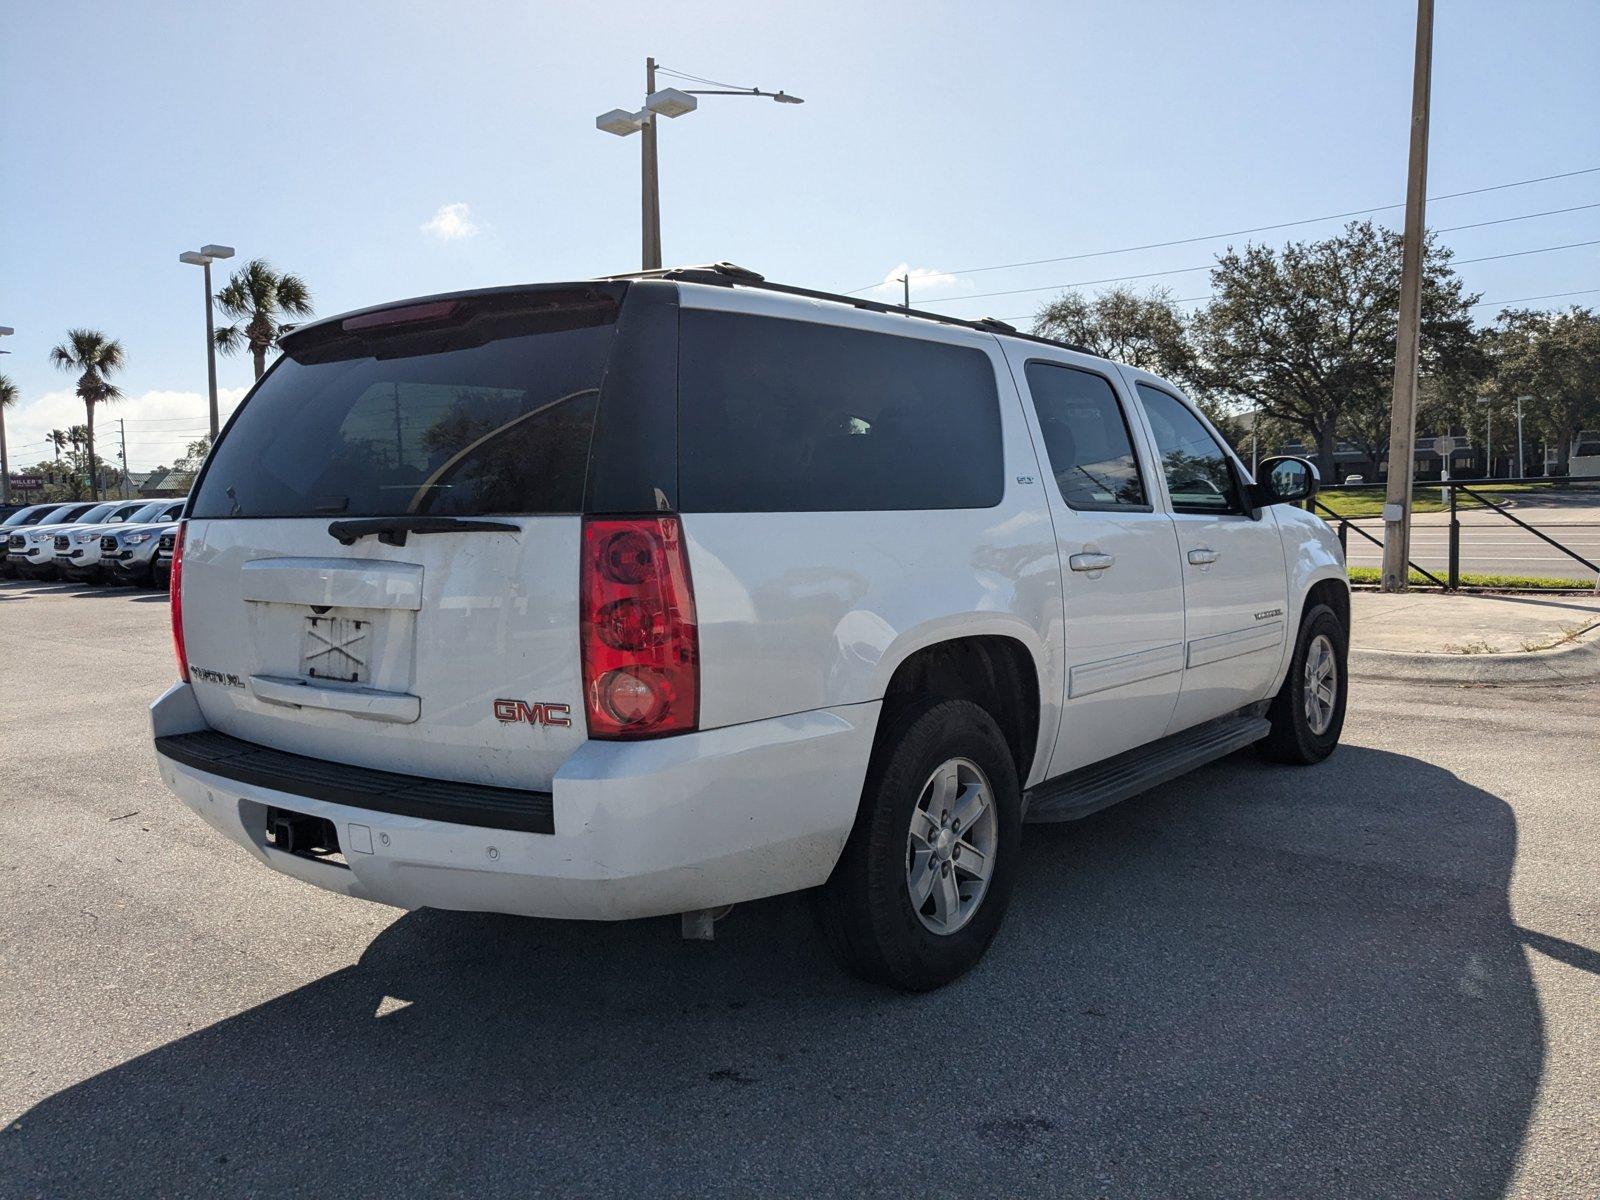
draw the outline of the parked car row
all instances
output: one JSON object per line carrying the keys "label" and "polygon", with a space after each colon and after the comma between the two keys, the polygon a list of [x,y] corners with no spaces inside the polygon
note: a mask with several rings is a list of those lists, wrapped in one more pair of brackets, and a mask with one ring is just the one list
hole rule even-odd
{"label": "parked car row", "polygon": [[38,580],[61,580],[84,583],[130,583],[141,587],[166,586],[178,522],[187,500],[183,499],[38,504],[19,509],[0,520],[0,575]]}

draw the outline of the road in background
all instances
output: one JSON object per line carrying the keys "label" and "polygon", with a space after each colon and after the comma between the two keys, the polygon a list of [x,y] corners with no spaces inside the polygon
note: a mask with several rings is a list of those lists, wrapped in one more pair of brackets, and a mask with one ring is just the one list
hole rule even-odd
{"label": "road in background", "polygon": [[1593,802],[1600,689],[1464,688],[1358,682],[1344,747],[1317,769],[1276,768],[1239,755],[1078,824],[1029,828],[1012,912],[989,957],[965,980],[925,997],[888,994],[843,976],[821,943],[803,896],[739,907],[711,945],[681,943],[672,918],[608,926],[381,908],[314,890],[263,869],[184,810],[158,781],[143,706],[173,678],[165,609],[155,595],[2,584],[0,614],[9,649],[0,666],[0,1030],[0,1196],[539,1194],[1233,1195],[1591,1197],[1600,1174],[1600,912],[1600,814]]}
{"label": "road in background", "polygon": [[[1464,573],[1510,574],[1570,579],[1579,585],[1593,585],[1597,574],[1497,513],[1480,508],[1460,509],[1460,570]],[[1524,493],[1512,497],[1512,513],[1591,561],[1600,565],[1600,501],[1592,496],[1558,497]],[[1448,567],[1449,513],[1425,513],[1413,517],[1411,561],[1443,577]],[[1382,549],[1352,531],[1347,538],[1349,565],[1382,567]],[[1378,517],[1352,521],[1381,542],[1384,526]],[[1440,490],[1436,485],[1417,485],[1416,496],[1436,496]]]}

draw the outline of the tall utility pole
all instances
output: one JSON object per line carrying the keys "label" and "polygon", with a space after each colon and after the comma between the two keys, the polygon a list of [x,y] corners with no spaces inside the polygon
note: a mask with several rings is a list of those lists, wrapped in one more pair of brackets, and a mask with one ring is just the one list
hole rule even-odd
{"label": "tall utility pole", "polygon": [[909,271],[898,280],[903,283],[903,306],[906,310],[910,310],[909,277]]}
{"label": "tall utility pole", "polygon": [[[646,109],[647,115],[642,126],[642,176],[643,270],[660,269],[662,264],[656,114]],[[648,56],[646,66],[647,83],[646,92],[647,97],[656,93],[656,60]]]}
{"label": "tall utility pole", "polygon": [[[9,505],[11,500],[9,469],[4,421],[4,412],[0,409],[0,504]],[[14,331],[13,327],[0,326],[0,337],[12,335]],[[0,354],[9,353],[1,350]]]}
{"label": "tall utility pole", "polygon": [[1389,468],[1383,517],[1385,522],[1382,591],[1399,592],[1407,590],[1415,433],[1415,420],[1420,331],[1421,284],[1431,85],[1433,0],[1418,0],[1409,162],[1400,303],[1392,402]]}
{"label": "tall utility pole", "polygon": [[122,481],[123,485],[124,499],[129,499],[128,495],[130,482],[126,444],[125,420],[119,418],[119,429],[121,444]]}

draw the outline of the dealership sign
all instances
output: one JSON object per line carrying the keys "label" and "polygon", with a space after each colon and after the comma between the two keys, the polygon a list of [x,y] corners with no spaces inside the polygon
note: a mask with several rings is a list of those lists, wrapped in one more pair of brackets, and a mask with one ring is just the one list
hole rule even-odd
{"label": "dealership sign", "polygon": [[10,485],[12,491],[30,492],[42,490],[44,483],[43,477],[38,475],[24,475],[20,476],[11,476]]}

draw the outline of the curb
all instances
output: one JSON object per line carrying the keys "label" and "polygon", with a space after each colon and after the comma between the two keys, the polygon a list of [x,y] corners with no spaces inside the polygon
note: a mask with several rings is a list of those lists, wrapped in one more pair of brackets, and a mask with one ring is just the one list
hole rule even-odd
{"label": "curb", "polygon": [[1544,651],[1476,655],[1404,652],[1351,648],[1348,652],[1351,675],[1412,681],[1491,684],[1582,682],[1600,680],[1600,625],[1583,634],[1572,646]]}

